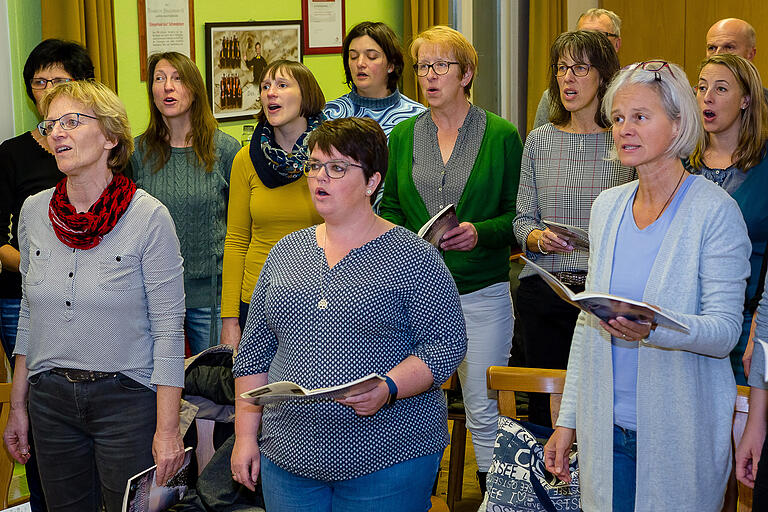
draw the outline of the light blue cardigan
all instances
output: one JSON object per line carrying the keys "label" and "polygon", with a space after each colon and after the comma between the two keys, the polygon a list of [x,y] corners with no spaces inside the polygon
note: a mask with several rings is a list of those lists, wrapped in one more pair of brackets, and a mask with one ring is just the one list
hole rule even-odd
{"label": "light blue cardigan", "polygon": [[[652,268],[643,298],[690,327],[689,335],[659,327],[639,346],[637,389],[637,468],[636,511],[666,510],[700,512],[720,510],[731,463],[731,427],[736,388],[728,355],[739,338],[751,246],[739,206],[726,192],[704,178],[693,175],[693,182],[669,227]],[[577,429],[582,505],[584,511],[611,511],[612,492],[613,388],[610,336],[592,315],[581,313],[574,334],[558,425]],[[608,292],[616,237],[622,212],[638,186],[636,181],[602,192],[593,204],[589,230],[591,246],[586,290]]]}

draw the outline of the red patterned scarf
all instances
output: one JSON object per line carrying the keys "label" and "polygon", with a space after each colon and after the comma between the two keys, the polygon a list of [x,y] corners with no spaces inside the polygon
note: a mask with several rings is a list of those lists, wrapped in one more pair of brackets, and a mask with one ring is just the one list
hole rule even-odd
{"label": "red patterned scarf", "polygon": [[133,181],[120,174],[116,174],[97,200],[86,213],[78,213],[75,208],[69,201],[66,190],[66,177],[57,184],[49,205],[49,217],[56,235],[62,243],[72,248],[86,250],[94,247],[99,244],[103,236],[110,232],[127,209],[136,190],[136,186]]}

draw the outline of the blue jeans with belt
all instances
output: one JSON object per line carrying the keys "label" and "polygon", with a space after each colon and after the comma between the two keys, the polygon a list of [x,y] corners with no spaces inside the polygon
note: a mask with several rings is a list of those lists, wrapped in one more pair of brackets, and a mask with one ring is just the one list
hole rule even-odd
{"label": "blue jeans with belt", "polygon": [[71,383],[65,377],[44,371],[31,377],[28,409],[37,452],[43,487],[50,512],[100,512],[102,500],[108,512],[120,512],[126,485],[129,478],[153,465],[152,443],[156,425],[156,395],[152,390],[121,374],[92,382]]}

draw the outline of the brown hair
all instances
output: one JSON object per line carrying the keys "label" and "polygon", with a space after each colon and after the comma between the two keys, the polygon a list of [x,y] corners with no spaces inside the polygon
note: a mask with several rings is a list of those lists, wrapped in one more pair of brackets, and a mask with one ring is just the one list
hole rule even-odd
{"label": "brown hair", "polygon": [[[277,73],[287,74],[297,81],[301,92],[301,103],[300,116],[306,118],[320,114],[325,106],[325,99],[321,88],[311,71],[303,64],[299,62],[286,60],[277,60],[268,65],[261,76],[261,82],[268,76],[273,80]],[[266,121],[266,115],[263,108],[257,115],[258,122]],[[261,86],[259,83],[259,88],[261,91]]]}
{"label": "brown hair", "polygon": [[114,174],[120,173],[128,162],[134,146],[127,114],[124,106],[116,94],[108,86],[93,80],[85,80],[81,81],[73,81],[57,85],[40,100],[40,111],[46,118],[50,106],[53,100],[61,96],[67,96],[80,103],[85,107],[93,111],[100,125],[102,132],[107,139],[117,144],[109,152],[107,165]]}
{"label": "brown hair", "polygon": [[595,116],[595,123],[602,128],[607,128],[610,124],[601,107],[604,95],[613,76],[620,68],[618,57],[613,45],[605,34],[595,31],[574,31],[560,34],[553,42],[550,53],[549,110],[549,121],[555,125],[560,126],[566,125],[570,121],[571,113],[563,106],[559,91],[559,85],[557,80],[556,69],[558,63],[561,58],[567,55],[577,62],[587,63],[599,73],[600,81],[597,92],[598,106]]}
{"label": "brown hair", "polygon": [[381,175],[381,179],[376,189],[370,197],[372,205],[379,190],[383,185],[388,165],[388,155],[387,138],[379,124],[371,118],[349,117],[326,121],[308,135],[307,142],[310,152],[317,147],[326,154],[331,153],[333,147],[340,153],[353,159],[361,164],[366,182],[377,172]]}
{"label": "brown hair", "polygon": [[207,172],[211,172],[216,159],[214,141],[214,137],[218,124],[212,113],[208,103],[206,88],[199,70],[189,57],[177,52],[165,52],[152,54],[148,60],[148,70],[147,89],[149,101],[150,119],[147,129],[139,138],[140,147],[146,148],[143,159],[145,164],[153,162],[153,173],[161,170],[169,160],[171,152],[169,141],[170,133],[161,113],[155,104],[153,91],[154,71],[160,60],[167,60],[177,71],[181,82],[191,95],[190,116],[191,130],[186,135],[186,142],[191,143],[198,161],[204,164]]}
{"label": "brown hair", "polygon": [[[737,168],[745,172],[760,163],[765,153],[768,136],[768,110],[759,73],[751,62],[737,55],[731,54],[717,54],[703,60],[699,66],[699,74],[706,65],[715,64],[724,66],[732,72],[741,90],[743,95],[750,98],[748,106],[741,112],[738,145],[732,156],[732,160]],[[704,153],[709,143],[709,134],[705,131],[703,142],[698,144],[690,157],[690,164],[695,168],[700,170],[704,165],[703,159]]]}
{"label": "brown hair", "polygon": [[367,21],[355,25],[347,34],[344,39],[343,46],[343,64],[345,72],[346,84],[350,87],[353,83],[352,75],[349,65],[349,48],[353,40],[366,35],[370,37],[381,47],[387,60],[387,62],[393,66],[393,71],[388,74],[387,87],[393,93],[396,89],[404,68],[404,60],[400,44],[394,31],[386,24],[379,22],[371,22]]}
{"label": "brown hair", "polygon": [[463,34],[447,26],[442,25],[438,25],[427,29],[418,34],[410,45],[410,54],[415,63],[418,59],[418,52],[422,44],[427,43],[435,44],[452,52],[455,59],[459,63],[460,69],[460,74],[463,76],[468,70],[472,70],[472,77],[464,88],[464,94],[468,97],[471,90],[472,83],[478,72],[478,55],[476,50]]}

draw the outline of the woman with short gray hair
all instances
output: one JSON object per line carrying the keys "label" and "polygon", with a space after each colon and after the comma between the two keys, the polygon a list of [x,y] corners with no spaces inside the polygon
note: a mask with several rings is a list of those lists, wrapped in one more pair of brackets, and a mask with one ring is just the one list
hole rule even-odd
{"label": "woman with short gray hair", "polygon": [[[617,157],[623,164],[637,169],[639,180],[600,193],[592,208],[589,231],[591,244],[586,290],[606,292],[655,305],[689,329],[677,330],[620,316],[605,322],[582,312],[574,334],[562,404],[556,430],[544,449],[547,468],[560,478],[569,479],[567,454],[578,431],[582,507],[586,510],[675,510],[720,511],[731,464],[731,422],[736,389],[728,355],[738,340],[751,247],[739,206],[726,192],[705,178],[687,173],[680,159],[690,154],[703,136],[697,105],[686,75],[679,66],[662,61],[649,61],[625,67],[614,79],[605,94],[604,109],[612,125]],[[614,477],[604,478],[609,467]]]}

